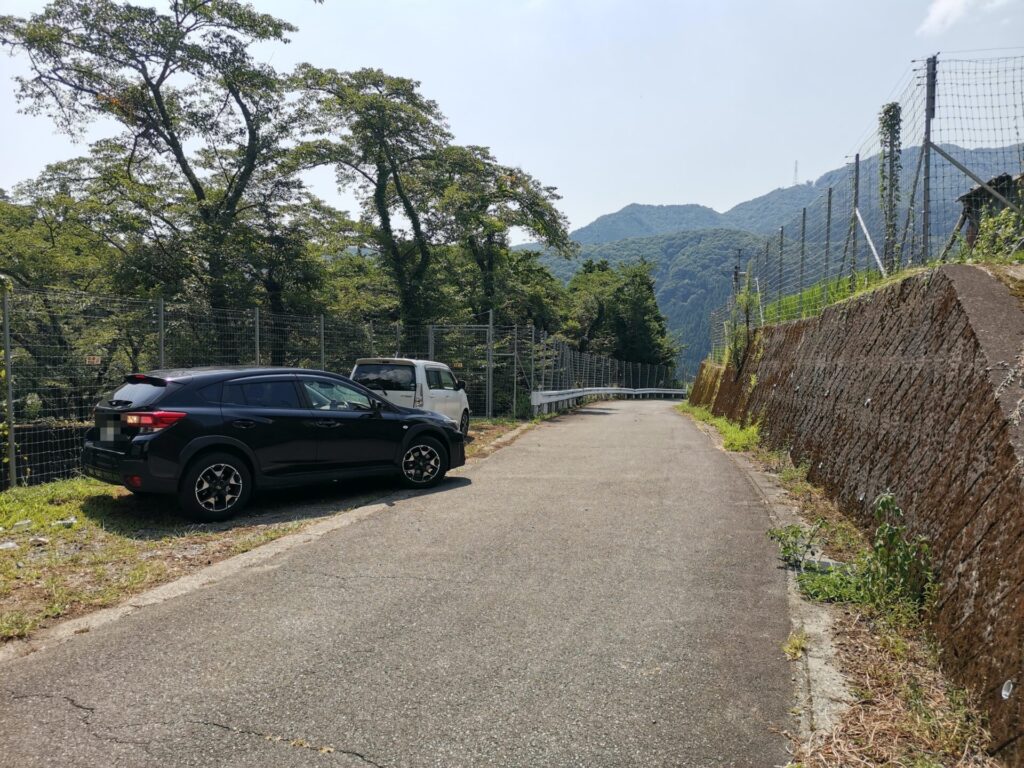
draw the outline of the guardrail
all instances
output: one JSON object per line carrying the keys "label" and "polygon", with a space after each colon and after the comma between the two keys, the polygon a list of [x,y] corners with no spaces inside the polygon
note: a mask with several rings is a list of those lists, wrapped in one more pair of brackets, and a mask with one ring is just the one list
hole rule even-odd
{"label": "guardrail", "polygon": [[577,406],[584,398],[593,397],[629,397],[633,398],[666,397],[673,399],[687,397],[687,389],[655,388],[593,387],[558,390],[547,390],[535,391],[531,393],[531,403],[534,413],[545,413],[565,407]]}

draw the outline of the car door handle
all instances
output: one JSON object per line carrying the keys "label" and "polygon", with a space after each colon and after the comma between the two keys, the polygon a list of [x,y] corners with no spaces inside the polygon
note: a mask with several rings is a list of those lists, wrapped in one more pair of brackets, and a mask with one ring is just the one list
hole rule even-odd
{"label": "car door handle", "polygon": [[319,419],[314,421],[314,425],[321,428],[335,428],[343,426],[343,422],[339,420]]}
{"label": "car door handle", "polygon": [[236,419],[231,422],[231,426],[241,429],[247,429],[256,426],[256,422],[252,420],[246,419]]}

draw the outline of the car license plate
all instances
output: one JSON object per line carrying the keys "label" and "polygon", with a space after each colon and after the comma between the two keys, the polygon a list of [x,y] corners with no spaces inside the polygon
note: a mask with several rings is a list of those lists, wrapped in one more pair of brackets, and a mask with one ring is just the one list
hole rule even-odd
{"label": "car license plate", "polygon": [[119,430],[116,426],[103,426],[100,430],[101,442],[115,442],[117,438]]}

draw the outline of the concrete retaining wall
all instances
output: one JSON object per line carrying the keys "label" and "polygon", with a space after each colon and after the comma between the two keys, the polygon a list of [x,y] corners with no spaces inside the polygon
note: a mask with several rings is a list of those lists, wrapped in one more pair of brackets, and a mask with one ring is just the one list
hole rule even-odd
{"label": "concrete retaining wall", "polygon": [[[961,682],[977,690],[988,713],[996,752],[1011,765],[1024,765],[1024,474],[1024,428],[1020,425],[1024,391],[1024,313],[1011,278],[999,279],[980,267],[948,266],[905,280],[864,297],[828,308],[820,317],[762,329],[741,369],[703,365],[690,399],[736,421],[758,421],[770,445],[789,448],[795,462],[810,464],[810,477],[867,527],[873,525],[869,506],[877,495],[890,489],[907,515],[909,527],[930,541],[941,585],[934,621],[946,668]],[[1020,685],[1007,700],[1001,694],[1007,680]]]}

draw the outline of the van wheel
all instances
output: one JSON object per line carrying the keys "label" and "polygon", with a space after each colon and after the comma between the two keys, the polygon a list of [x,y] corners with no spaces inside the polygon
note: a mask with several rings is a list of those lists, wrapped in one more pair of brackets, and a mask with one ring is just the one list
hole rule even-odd
{"label": "van wheel", "polygon": [[185,517],[199,523],[217,522],[229,519],[246,507],[251,496],[253,483],[251,474],[245,462],[237,456],[229,453],[207,453],[192,462],[182,479],[179,491],[179,505]]}
{"label": "van wheel", "polygon": [[415,488],[425,488],[434,486],[443,479],[448,469],[448,461],[447,454],[440,442],[431,437],[422,437],[413,440],[403,455],[400,466],[401,476],[404,486]]}
{"label": "van wheel", "polygon": [[468,410],[464,410],[461,417],[460,422],[460,430],[464,436],[468,436],[469,432],[470,420],[470,415]]}

